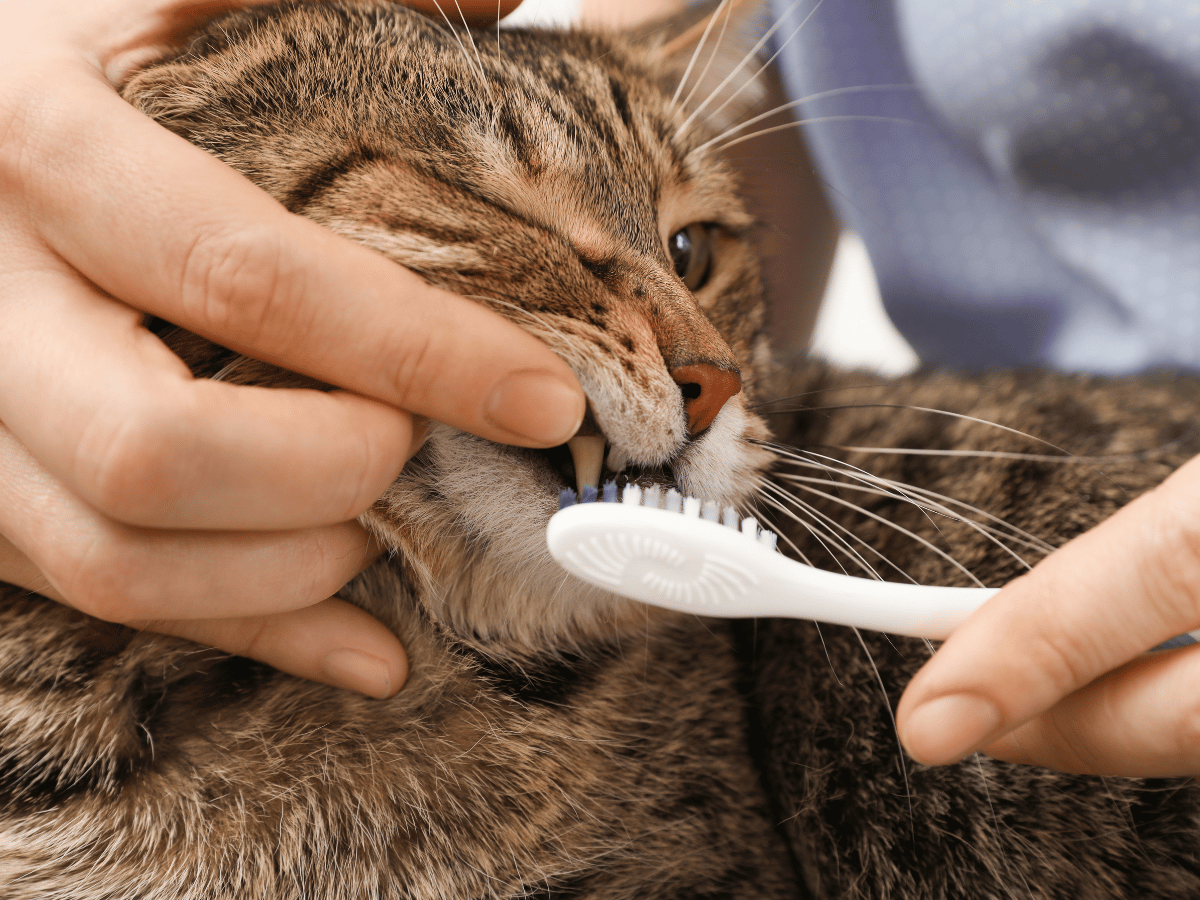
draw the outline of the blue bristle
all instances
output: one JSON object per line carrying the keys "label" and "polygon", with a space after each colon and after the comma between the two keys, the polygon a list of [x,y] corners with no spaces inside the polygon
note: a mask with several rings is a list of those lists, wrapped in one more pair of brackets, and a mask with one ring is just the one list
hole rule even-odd
{"label": "blue bristle", "polygon": [[597,489],[590,485],[584,485],[581,490],[580,501],[582,503],[589,503],[596,502],[598,495]]}
{"label": "blue bristle", "polygon": [[614,503],[618,502],[618,491],[616,481],[610,480],[603,485],[602,492],[602,502],[609,503]]}
{"label": "blue bristle", "polygon": [[568,488],[560,490],[558,507],[560,510],[574,505],[578,502],[577,496],[574,490]]}

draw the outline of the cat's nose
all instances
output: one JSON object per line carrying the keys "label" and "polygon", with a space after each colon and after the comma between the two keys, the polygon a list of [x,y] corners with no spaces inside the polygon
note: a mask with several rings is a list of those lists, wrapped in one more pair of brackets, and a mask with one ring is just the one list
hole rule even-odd
{"label": "cat's nose", "polygon": [[695,363],[670,369],[670,375],[679,386],[684,398],[690,435],[698,434],[710,426],[728,399],[741,391],[740,374],[710,363]]}

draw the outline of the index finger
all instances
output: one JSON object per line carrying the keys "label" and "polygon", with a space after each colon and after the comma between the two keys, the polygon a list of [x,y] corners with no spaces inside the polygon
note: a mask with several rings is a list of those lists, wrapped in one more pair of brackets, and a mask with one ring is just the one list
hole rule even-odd
{"label": "index finger", "polygon": [[952,635],[911,682],[897,710],[898,727],[905,746],[916,759],[936,765],[955,761],[986,745],[1056,704],[1059,700],[1164,641],[1200,625],[1200,458],[1186,464],[1155,490],[1138,498],[1099,526],[1073,540],[991,599]]}
{"label": "index finger", "polygon": [[224,164],[149,120],[122,101],[93,71],[77,69],[28,115],[38,119],[28,144],[9,157],[20,159],[19,183],[36,227],[55,251],[96,284],[120,299],[239,351],[498,441],[536,446],[561,444],[576,431],[584,411],[583,394],[569,368],[540,341],[491,311],[427,283],[408,270],[287,210]]}

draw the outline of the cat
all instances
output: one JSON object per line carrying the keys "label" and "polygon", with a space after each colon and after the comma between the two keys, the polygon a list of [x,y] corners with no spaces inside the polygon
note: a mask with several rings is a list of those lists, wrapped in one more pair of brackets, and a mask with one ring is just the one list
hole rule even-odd
{"label": "cat", "polygon": [[[93,900],[252,898],[854,898],[1200,896],[1196,787],[1192,782],[1082,779],[982,760],[925,770],[900,755],[888,712],[909,673],[928,655],[924,644],[799,623],[724,623],[661,613],[568,579],[546,555],[543,530],[561,489],[577,483],[574,449],[512,449],[434,424],[423,448],[363,521],[390,551],[341,593],[394,629],[408,650],[413,674],[396,698],[371,701],[180,641],[106,624],[13,587],[0,593],[0,897]],[[1009,538],[1029,532],[1062,541],[1096,522],[1199,450],[1196,384],[1169,379],[1128,384],[1042,375],[930,376],[879,386],[814,365],[791,377],[772,372],[751,220],[713,138],[726,123],[671,99],[708,21],[704,8],[628,35],[514,30],[471,33],[380,0],[279,3],[218,18],[182,48],[132,74],[121,90],[132,104],[249,176],[285,205],[508,317],[545,341],[573,367],[590,400],[585,435],[603,441],[607,471],[621,480],[664,484],[769,516],[826,446],[1011,448],[1012,435],[982,425],[878,409],[883,404],[965,409],[1115,462],[1104,469],[1024,457],[981,469],[961,460],[893,455],[872,470],[1003,514]],[[151,326],[200,376],[275,386],[321,386],[155,321]],[[962,579],[956,568],[897,543],[895,532],[815,494],[826,514],[923,582]],[[955,558],[990,583],[1011,578],[1020,564],[980,530],[941,518]],[[933,522],[891,487],[862,504],[910,531],[931,533]],[[714,64],[710,81],[728,118],[755,94],[746,80],[722,84],[740,54]],[[777,515],[784,544],[812,555],[823,531]]]}

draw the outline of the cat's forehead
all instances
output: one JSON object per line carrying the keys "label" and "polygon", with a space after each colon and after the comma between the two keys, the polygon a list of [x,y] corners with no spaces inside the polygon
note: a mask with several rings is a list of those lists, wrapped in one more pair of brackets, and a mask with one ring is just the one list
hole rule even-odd
{"label": "cat's forehead", "polygon": [[403,167],[411,178],[456,186],[533,223],[571,229],[572,239],[602,257],[615,241],[648,254],[662,252],[660,209],[692,204],[673,218],[717,219],[738,214],[732,179],[719,163],[695,150],[696,141],[679,129],[685,117],[670,104],[639,51],[592,34],[507,30],[469,34],[391,3],[306,4],[241,14],[210,30],[177,60],[134,79],[125,93],[148,112],[241,169],[298,212],[318,193],[353,169],[383,161]]}

